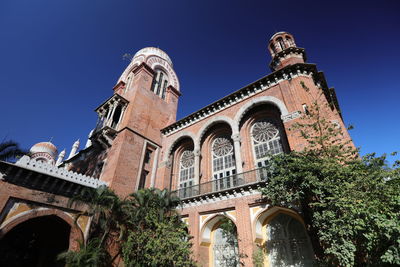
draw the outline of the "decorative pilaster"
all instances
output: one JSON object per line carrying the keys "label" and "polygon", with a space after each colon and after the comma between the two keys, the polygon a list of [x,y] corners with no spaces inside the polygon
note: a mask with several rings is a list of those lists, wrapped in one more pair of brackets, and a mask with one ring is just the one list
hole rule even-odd
{"label": "decorative pilaster", "polygon": [[242,173],[243,171],[242,161],[241,154],[241,138],[239,133],[235,134],[234,133],[231,137],[234,143],[234,150],[236,163],[237,173]]}

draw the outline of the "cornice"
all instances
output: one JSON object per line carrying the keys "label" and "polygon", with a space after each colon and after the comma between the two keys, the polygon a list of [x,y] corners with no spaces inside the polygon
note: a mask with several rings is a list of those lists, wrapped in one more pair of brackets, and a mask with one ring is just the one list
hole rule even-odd
{"label": "cornice", "polygon": [[195,112],[162,129],[161,132],[167,136],[194,124],[212,115],[238,103],[256,94],[267,90],[285,80],[290,80],[293,78],[300,76],[307,76],[316,74],[318,72],[315,64],[299,63],[287,66],[268,75],[218,100]]}
{"label": "cornice", "polygon": [[275,54],[275,55],[271,61],[271,62],[269,65],[269,66],[273,71],[278,64],[279,64],[281,59],[291,54],[295,54],[300,55],[303,57],[305,63],[307,59],[306,55],[305,50],[304,48],[293,47],[289,47]]}
{"label": "cornice", "polygon": [[141,68],[142,70],[142,68],[146,70],[150,73],[154,75],[155,73],[155,72],[149,65],[144,62],[142,62],[142,63],[133,69],[132,71],[135,75]]}
{"label": "cornice", "polygon": [[116,101],[118,102],[122,102],[124,104],[128,104],[129,102],[129,101],[117,93],[114,93],[113,95],[106,100],[100,105],[95,109],[95,113],[96,112],[107,104],[107,103]]}

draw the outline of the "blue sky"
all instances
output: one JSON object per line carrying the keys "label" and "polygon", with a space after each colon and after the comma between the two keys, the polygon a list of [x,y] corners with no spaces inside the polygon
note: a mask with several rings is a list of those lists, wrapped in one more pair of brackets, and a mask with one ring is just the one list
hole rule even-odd
{"label": "blue sky", "polygon": [[51,138],[60,151],[66,147],[68,153],[74,141],[80,137],[82,147],[96,122],[95,108],[112,94],[112,88],[128,62],[121,59],[123,54],[135,52],[145,46],[156,46],[167,52],[171,58],[180,81],[183,95],[180,99],[178,114],[180,118],[270,73],[268,66],[270,59],[267,49],[267,41],[276,31],[288,31],[294,35],[297,45],[306,49],[308,62],[317,64],[319,70],[324,71],[329,85],[335,87],[346,124],[353,124],[356,128],[350,133],[356,145],[362,148],[362,154],[376,152],[380,154],[400,150],[400,87],[399,83],[400,41],[400,1],[392,0],[370,1],[237,1],[233,0],[209,1],[181,1],[67,0],[1,0],[0,5],[0,85],[1,89],[0,122],[0,139],[11,138],[27,148],[39,141],[47,141]]}

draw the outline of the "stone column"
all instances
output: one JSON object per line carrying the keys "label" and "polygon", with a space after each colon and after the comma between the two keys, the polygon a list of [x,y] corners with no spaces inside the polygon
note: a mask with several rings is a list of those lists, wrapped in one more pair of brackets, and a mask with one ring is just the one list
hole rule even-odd
{"label": "stone column", "polygon": [[241,154],[241,138],[239,133],[235,133],[237,134],[233,134],[231,137],[234,143],[234,150],[236,163],[237,173],[241,173],[243,172],[243,168]]}
{"label": "stone column", "polygon": [[200,181],[200,149],[194,149],[193,154],[194,152],[194,171],[195,185],[198,185]]}
{"label": "stone column", "polygon": [[155,183],[156,174],[158,166],[158,161],[160,148],[158,146],[155,151],[155,153],[153,163],[151,177],[151,183],[150,187],[154,187]]}
{"label": "stone column", "polygon": [[117,104],[116,102],[113,102],[112,107],[111,106],[112,110],[109,117],[107,119],[107,124],[106,124],[107,126],[111,127],[112,123],[112,121],[114,114]]}

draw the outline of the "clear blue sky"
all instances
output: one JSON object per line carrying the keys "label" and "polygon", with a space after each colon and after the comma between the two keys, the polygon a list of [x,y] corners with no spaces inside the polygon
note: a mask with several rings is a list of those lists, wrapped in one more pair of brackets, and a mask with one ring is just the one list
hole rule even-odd
{"label": "clear blue sky", "polygon": [[374,152],[381,153],[400,150],[400,84],[399,80],[400,44],[400,1],[395,0],[365,1],[241,1],[228,0],[220,1],[193,1],[73,0],[56,1],[52,0],[0,0],[0,85],[1,89],[0,122],[0,139],[11,138],[27,148],[39,141],[47,141],[51,138],[60,151],[66,147],[68,153],[74,141],[79,138],[83,147],[90,129],[96,125],[96,115],[94,109],[112,94],[112,88],[128,62],[121,59],[124,53],[133,53],[146,46],[158,46],[169,54],[181,83],[182,96],[179,104],[178,119],[271,72],[268,67],[270,59],[267,49],[267,41],[276,31],[288,31],[294,35],[298,46],[306,48],[309,63],[316,63],[319,69],[325,72],[329,86],[335,87],[346,124],[356,125],[351,134],[356,145],[362,147],[362,153]]}

